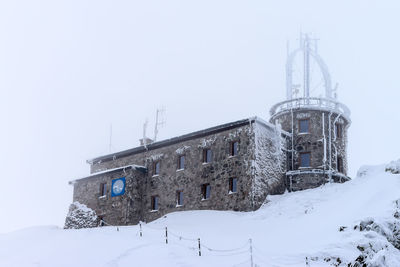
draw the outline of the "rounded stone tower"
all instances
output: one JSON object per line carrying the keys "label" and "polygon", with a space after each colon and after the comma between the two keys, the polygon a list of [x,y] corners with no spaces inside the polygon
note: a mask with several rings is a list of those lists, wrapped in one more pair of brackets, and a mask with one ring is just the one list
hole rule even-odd
{"label": "rounded stone tower", "polygon": [[[287,79],[287,100],[274,105],[270,111],[272,123],[281,125],[282,129],[292,134],[288,147],[288,170],[286,174],[288,191],[294,191],[317,187],[328,182],[344,182],[350,179],[347,175],[347,130],[351,123],[350,116],[350,110],[343,104],[337,101],[336,87],[332,88],[330,76],[327,67],[317,52],[316,43],[306,35],[302,35],[300,39],[300,47],[289,54],[286,65]],[[299,64],[302,68],[296,69]]]}

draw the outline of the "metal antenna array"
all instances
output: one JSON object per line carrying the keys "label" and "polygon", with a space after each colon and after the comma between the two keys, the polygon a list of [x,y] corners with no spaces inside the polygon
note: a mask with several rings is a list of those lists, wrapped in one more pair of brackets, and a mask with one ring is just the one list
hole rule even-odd
{"label": "metal antenna array", "polygon": [[[332,99],[332,88],[330,75],[328,69],[326,65],[318,53],[317,43],[318,39],[314,39],[310,38],[308,34],[301,33],[299,41],[299,48],[290,53],[289,50],[289,46],[287,47],[288,53],[288,59],[286,64],[287,82],[287,101],[297,97],[301,86],[303,90],[302,95],[303,98],[307,99],[311,97],[310,87],[311,79],[311,59],[315,62],[319,68],[321,72],[323,80],[323,86],[325,90],[324,98]],[[293,81],[294,64],[295,58],[301,52],[303,59],[303,77],[302,86],[299,84],[294,84]]]}
{"label": "metal antenna array", "polygon": [[113,152],[112,151],[112,124],[110,124],[110,130],[109,145],[109,153]]}
{"label": "metal antenna array", "polygon": [[165,107],[163,107],[156,110],[156,117],[155,124],[154,137],[153,141],[155,142],[157,139],[158,131],[159,127],[163,127],[166,124],[165,113],[166,110]]}

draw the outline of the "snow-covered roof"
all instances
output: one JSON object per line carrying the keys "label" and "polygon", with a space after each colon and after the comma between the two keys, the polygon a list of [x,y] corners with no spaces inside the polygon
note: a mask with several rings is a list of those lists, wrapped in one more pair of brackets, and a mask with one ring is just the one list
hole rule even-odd
{"label": "snow-covered roof", "polygon": [[129,164],[131,165],[128,165],[111,169],[109,169],[102,171],[97,172],[85,177],[80,178],[70,181],[69,184],[73,184],[80,180],[87,179],[102,175],[102,174],[106,174],[114,172],[123,170],[124,171],[127,169],[134,169],[143,173],[145,173],[147,172],[147,168],[144,166],[137,165],[133,164]]}
{"label": "snow-covered roof", "polygon": [[[256,122],[267,127],[274,129],[274,125],[255,116],[249,118],[240,120],[233,122],[220,125],[187,134],[176,137],[152,143],[145,146],[141,146],[126,150],[110,154],[105,155],[88,160],[87,159],[87,163],[92,164],[96,162],[109,161],[118,158],[125,157],[125,156],[144,152],[149,150],[153,150],[158,148],[163,147],[182,142],[196,138],[204,137],[213,134],[232,129],[239,127]],[[289,132],[282,131],[283,134],[290,136]]]}

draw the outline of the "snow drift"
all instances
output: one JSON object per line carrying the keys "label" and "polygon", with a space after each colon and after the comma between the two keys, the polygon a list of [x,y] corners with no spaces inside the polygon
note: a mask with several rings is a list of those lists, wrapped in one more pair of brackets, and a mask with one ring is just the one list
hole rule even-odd
{"label": "snow drift", "polygon": [[[314,189],[268,197],[265,204],[256,212],[189,211],[172,213],[154,222],[142,225],[142,231],[139,226],[119,227],[107,227],[75,230],[71,229],[67,230],[56,227],[36,227],[0,235],[0,266],[49,266],[73,266],[77,267],[108,266],[250,266],[252,260],[256,266],[400,266],[400,174],[396,170],[397,162],[380,166],[365,166],[361,168],[356,178],[343,184],[330,184]],[[199,256],[199,237],[200,241],[201,256]]]}

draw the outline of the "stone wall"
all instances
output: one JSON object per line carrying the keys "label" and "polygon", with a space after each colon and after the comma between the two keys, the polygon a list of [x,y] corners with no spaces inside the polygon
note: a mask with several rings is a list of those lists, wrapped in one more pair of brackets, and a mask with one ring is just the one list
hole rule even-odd
{"label": "stone wall", "polygon": [[[297,170],[307,173],[312,170],[325,170],[328,172],[330,168],[333,174],[340,178],[346,179],[347,171],[347,130],[349,125],[348,121],[337,113],[328,111],[302,108],[297,109],[293,109],[293,113],[289,110],[276,115],[271,118],[271,122],[276,122],[280,124],[285,131],[292,132],[292,119],[293,121],[293,141],[294,145],[293,162],[293,166],[290,166],[289,171]],[[295,174],[291,175],[293,184],[297,183],[297,187],[289,188],[291,190],[298,190],[312,188],[316,187],[326,182],[325,176],[317,173],[307,175],[303,173],[297,177]],[[304,152],[311,152],[311,163],[309,168],[300,166],[300,155]],[[309,119],[309,129],[308,133],[300,133],[299,126],[299,121],[303,119]],[[341,157],[343,162],[343,172],[335,174],[338,170],[337,165],[337,157]],[[335,123],[342,125],[342,137],[336,137]],[[325,156],[326,160],[324,165],[324,132],[325,134],[326,145]]]}
{"label": "stone wall", "polygon": [[[140,221],[151,221],[171,212],[186,210],[223,210],[246,211],[254,210],[260,207],[269,193],[283,193],[285,186],[285,170],[286,160],[284,150],[285,140],[281,132],[268,123],[261,123],[256,120],[250,120],[245,124],[234,128],[172,144],[110,160],[94,163],[91,167],[92,176],[76,181],[74,185],[74,200],[84,204],[91,208],[109,224],[134,224]],[[110,191],[112,179],[126,177],[126,193],[121,196],[111,198],[108,190],[106,197],[99,197],[100,184],[106,182]],[[149,170],[145,175],[133,169],[113,171],[109,174],[107,170],[128,166],[133,164],[144,166]],[[203,163],[203,153],[204,149],[211,149],[212,159],[209,163]],[[210,184],[210,199],[203,200],[202,185]],[[230,192],[230,181],[233,177],[237,179],[237,192]],[[158,210],[152,210],[152,196],[157,196],[159,200]],[[238,142],[238,150],[236,155],[231,155],[231,142]],[[177,205],[177,191],[183,191],[183,205]],[[185,162],[183,169],[178,169],[178,160],[180,156],[184,156]],[[154,165],[158,161],[160,165],[159,174],[155,174]]]}
{"label": "stone wall", "polygon": [[[113,225],[128,224],[134,224],[143,218],[142,210],[143,186],[146,182],[145,175],[131,168],[126,168],[128,169],[115,171],[109,173],[101,174],[82,179],[74,183],[74,191],[73,200],[86,205],[88,207],[94,210],[99,218],[103,218],[105,222]],[[111,185],[113,180],[125,176],[126,182],[125,194],[120,196],[111,197]],[[100,196],[100,186],[102,183],[106,183],[106,192],[105,196]]]}

